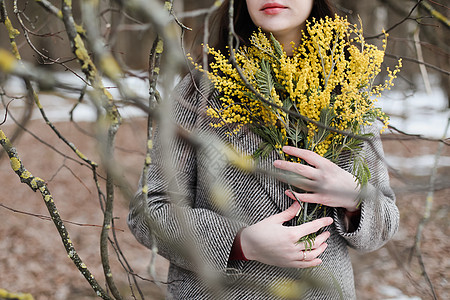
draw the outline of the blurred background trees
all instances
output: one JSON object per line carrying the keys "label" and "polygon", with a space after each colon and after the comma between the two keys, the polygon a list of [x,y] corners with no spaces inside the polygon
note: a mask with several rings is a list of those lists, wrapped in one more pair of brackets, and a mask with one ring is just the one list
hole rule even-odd
{"label": "blurred background trees", "polygon": [[[364,0],[358,1],[338,0],[333,2],[339,14],[348,15],[351,22],[358,23],[358,16],[362,18],[366,37],[379,38],[382,29],[390,30],[389,45],[387,63],[393,63],[396,57],[404,57],[404,71],[402,75],[407,82],[412,82],[412,76],[420,73],[420,61],[427,65],[427,71],[440,77],[441,85],[449,95],[449,36],[448,31],[450,27],[448,1],[375,0]],[[148,53],[153,41],[154,29],[149,23],[142,20],[137,14],[125,13],[120,8],[119,1],[102,1],[99,18],[102,34],[117,60],[122,62],[125,67],[132,69],[146,69],[148,64]],[[24,20],[25,24],[30,31],[30,39],[37,48],[50,57],[62,60],[72,57],[68,40],[64,38],[64,26],[53,17],[49,17],[47,12],[34,1],[19,0],[16,8],[28,16],[30,20]],[[193,39],[200,34],[205,14],[190,16],[184,12],[191,12],[209,7],[216,1],[208,0],[189,1],[185,0],[178,0],[173,2],[175,11],[181,18],[181,22],[194,30],[186,32],[185,42],[188,52],[192,44]],[[38,64],[44,63],[29,46],[28,48],[22,34],[18,39],[18,45],[25,60]],[[80,1],[73,1],[73,12],[75,20],[81,23],[80,10]],[[4,28],[0,28],[0,46],[8,49],[8,38]],[[13,1],[5,1],[8,10],[13,14]],[[11,16],[14,27],[19,28],[17,19]],[[417,47],[420,46],[422,54],[418,58]],[[60,1],[49,1],[56,4]]]}

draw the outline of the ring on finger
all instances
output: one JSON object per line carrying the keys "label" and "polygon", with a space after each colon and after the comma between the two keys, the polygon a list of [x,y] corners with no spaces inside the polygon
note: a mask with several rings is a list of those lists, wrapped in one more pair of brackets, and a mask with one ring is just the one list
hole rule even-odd
{"label": "ring on finger", "polygon": [[306,259],[306,251],[301,251],[303,255],[303,256],[302,260],[305,261]]}

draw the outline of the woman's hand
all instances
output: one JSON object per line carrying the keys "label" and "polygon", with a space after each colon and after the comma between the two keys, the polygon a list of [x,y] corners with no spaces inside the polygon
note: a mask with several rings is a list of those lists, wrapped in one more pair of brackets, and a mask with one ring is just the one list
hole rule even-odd
{"label": "woman's hand", "polygon": [[282,148],[286,154],[300,158],[306,161],[309,165],[279,160],[274,162],[274,166],[279,169],[291,172],[301,176],[286,176],[279,178],[309,193],[301,193],[286,191],[286,194],[293,199],[296,199],[293,194],[301,201],[311,203],[317,203],[332,207],[342,207],[351,212],[358,210],[357,205],[357,199],[359,192],[359,188],[355,177],[351,174],[330,161],[311,151],[292,147],[286,146]]}
{"label": "woman's hand", "polygon": [[303,242],[298,243],[298,240],[302,237],[317,231],[321,228],[329,225],[334,221],[328,217],[319,219],[297,226],[282,226],[283,223],[294,218],[300,207],[297,201],[290,208],[280,213],[267,218],[257,223],[242,230],[241,235],[241,245],[242,251],[246,258],[250,260],[255,260],[267,264],[281,267],[304,268],[310,267],[318,265],[322,262],[318,257],[327,247],[326,241],[330,235],[328,231],[317,236],[311,250],[305,250],[305,246]]}

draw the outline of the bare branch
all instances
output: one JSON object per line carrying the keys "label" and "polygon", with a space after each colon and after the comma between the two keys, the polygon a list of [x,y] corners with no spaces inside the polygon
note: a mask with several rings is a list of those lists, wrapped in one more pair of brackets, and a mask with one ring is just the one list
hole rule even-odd
{"label": "bare branch", "polygon": [[442,24],[446,26],[448,30],[450,27],[450,19],[449,19],[431,6],[428,2],[424,1],[420,1],[420,4],[421,8],[422,8],[428,12],[436,19]]}
{"label": "bare branch", "polygon": [[40,191],[45,204],[62,240],[64,246],[70,258],[74,263],[78,269],[83,275],[97,294],[104,299],[110,299],[110,298],[97,282],[94,277],[79,256],[75,249],[74,245],[70,239],[69,234],[54,202],[53,197],[47,186],[46,182],[40,178],[34,176],[24,167],[20,158],[16,150],[11,143],[2,130],[0,128],[0,143],[10,158],[11,167],[15,173],[19,176],[21,182],[26,184],[34,191]]}
{"label": "bare branch", "polygon": [[445,70],[438,67],[429,63],[421,61],[417,59],[403,56],[394,55],[387,53],[384,55],[387,57],[393,58],[397,60],[401,58],[402,60],[407,61],[413,62],[422,65],[424,65],[441,73],[445,75],[450,76],[450,71]]}
{"label": "bare branch", "polygon": [[[423,0],[419,0],[413,7],[409,12],[408,15],[398,22],[385,31],[387,33],[391,32],[393,30],[405,22],[409,19],[411,19],[411,16],[416,9]],[[366,40],[375,39],[385,36],[385,33],[380,33],[380,34],[373,36],[365,37]]]}

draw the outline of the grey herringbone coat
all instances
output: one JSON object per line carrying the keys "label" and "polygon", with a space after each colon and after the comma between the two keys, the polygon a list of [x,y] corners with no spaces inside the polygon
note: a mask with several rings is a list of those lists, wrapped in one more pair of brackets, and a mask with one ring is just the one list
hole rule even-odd
{"label": "grey herringbone coat", "polygon": [[[361,219],[357,231],[346,233],[342,209],[329,209],[335,221],[328,229],[331,233],[326,251],[319,257],[323,260],[322,265],[306,271],[272,266],[253,261],[229,261],[229,255],[236,233],[242,228],[287,209],[293,202],[284,194],[286,186],[268,175],[246,173],[226,163],[225,156],[218,140],[228,143],[246,154],[252,154],[260,143],[260,138],[244,127],[236,136],[226,136],[227,128],[214,128],[210,126],[211,119],[204,113],[208,105],[218,106],[210,85],[204,79],[199,82],[196,90],[189,75],[178,86],[173,97],[174,101],[173,108],[175,122],[190,131],[199,135],[202,140],[188,142],[184,139],[170,137],[173,132],[169,118],[160,120],[159,125],[154,134],[154,146],[150,168],[147,176],[149,185],[147,199],[139,192],[130,205],[129,226],[138,241],[150,248],[156,246],[159,253],[170,261],[168,299],[281,299],[285,298],[308,299],[355,299],[355,294],[353,273],[347,246],[363,251],[373,251],[387,242],[396,232],[399,221],[399,215],[394,196],[389,184],[388,173],[381,158],[383,152],[377,129],[371,147],[368,142],[364,147],[367,162],[372,175],[361,206]],[[270,157],[261,161],[259,167],[270,170],[276,156],[273,152]],[[352,164],[343,156],[340,166],[348,170]]]}

